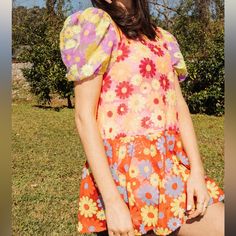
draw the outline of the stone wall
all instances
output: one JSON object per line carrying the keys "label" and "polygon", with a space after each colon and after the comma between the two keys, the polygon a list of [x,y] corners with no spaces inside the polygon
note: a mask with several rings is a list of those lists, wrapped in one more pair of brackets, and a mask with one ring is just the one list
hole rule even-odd
{"label": "stone wall", "polygon": [[29,90],[30,88],[28,83],[25,79],[21,70],[23,68],[30,68],[32,64],[28,63],[12,63],[12,97],[13,101],[16,100],[32,100],[33,95],[31,94]]}

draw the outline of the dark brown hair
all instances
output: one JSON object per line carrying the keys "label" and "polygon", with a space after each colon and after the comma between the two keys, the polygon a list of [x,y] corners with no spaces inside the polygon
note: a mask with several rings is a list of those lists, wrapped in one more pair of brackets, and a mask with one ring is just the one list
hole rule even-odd
{"label": "dark brown hair", "polygon": [[151,40],[155,39],[157,35],[155,30],[156,26],[151,17],[148,4],[148,0],[132,0],[132,3],[133,7],[132,12],[128,12],[128,13],[121,7],[117,4],[116,5],[116,0],[114,0],[111,4],[106,2],[105,0],[91,0],[93,6],[96,7],[100,8],[106,11],[111,17],[114,21],[119,27],[126,36],[127,37],[131,39],[136,39],[145,35]]}

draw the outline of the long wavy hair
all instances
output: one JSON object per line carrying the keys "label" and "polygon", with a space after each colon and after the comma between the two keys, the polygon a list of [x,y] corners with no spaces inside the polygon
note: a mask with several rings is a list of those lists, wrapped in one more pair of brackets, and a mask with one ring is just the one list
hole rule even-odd
{"label": "long wavy hair", "polygon": [[113,20],[119,27],[126,36],[128,38],[132,39],[136,39],[146,35],[150,40],[154,40],[157,36],[155,31],[156,25],[152,19],[149,9],[148,0],[132,0],[133,8],[128,12],[116,3],[116,0],[113,0],[111,4],[106,2],[105,0],[91,0],[93,6],[100,8],[106,11],[110,15]]}

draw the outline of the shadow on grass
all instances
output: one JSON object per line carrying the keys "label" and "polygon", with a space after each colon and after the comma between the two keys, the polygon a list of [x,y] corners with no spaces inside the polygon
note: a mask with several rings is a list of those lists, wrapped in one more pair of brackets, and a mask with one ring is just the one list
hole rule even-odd
{"label": "shadow on grass", "polygon": [[73,109],[74,107],[75,106],[69,107],[65,105],[56,106],[46,105],[32,105],[32,107],[40,108],[42,109],[49,110],[53,110],[58,112],[63,109]]}

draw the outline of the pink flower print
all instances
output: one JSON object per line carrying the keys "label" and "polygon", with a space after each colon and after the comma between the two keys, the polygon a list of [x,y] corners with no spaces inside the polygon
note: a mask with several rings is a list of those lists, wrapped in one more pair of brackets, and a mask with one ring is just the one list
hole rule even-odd
{"label": "pink flower print", "polygon": [[122,43],[118,51],[118,53],[117,62],[125,60],[125,58],[127,58],[130,52],[129,47],[129,46],[124,43]]}
{"label": "pink flower print", "polygon": [[127,113],[128,109],[127,105],[123,103],[119,105],[117,109],[117,113],[120,115],[123,115]]}
{"label": "pink flower print", "polygon": [[170,84],[168,79],[166,75],[164,74],[163,73],[160,77],[160,83],[162,87],[165,91],[169,88]]}
{"label": "pink flower print", "polygon": [[151,59],[147,58],[143,58],[145,59],[142,59],[140,65],[139,64],[140,72],[141,73],[143,77],[149,78],[151,77],[152,79],[156,73],[156,67],[154,63]]}
{"label": "pink flower print", "polygon": [[124,99],[129,97],[132,93],[134,89],[132,84],[131,84],[127,81],[122,81],[124,82],[120,82],[117,86],[115,91],[117,96],[121,99]]}
{"label": "pink flower print", "polygon": [[105,72],[104,75],[102,88],[102,92],[106,92],[110,89],[112,81],[111,82],[111,78],[108,74],[107,76],[107,72]]}
{"label": "pink flower print", "polygon": [[154,54],[158,55],[160,57],[164,56],[164,52],[161,48],[156,45],[150,44],[149,42],[148,46],[153,53],[154,51]]}
{"label": "pink flower print", "polygon": [[150,117],[147,116],[145,117],[141,120],[141,125],[142,127],[147,129],[151,127],[153,124],[153,122]]}

